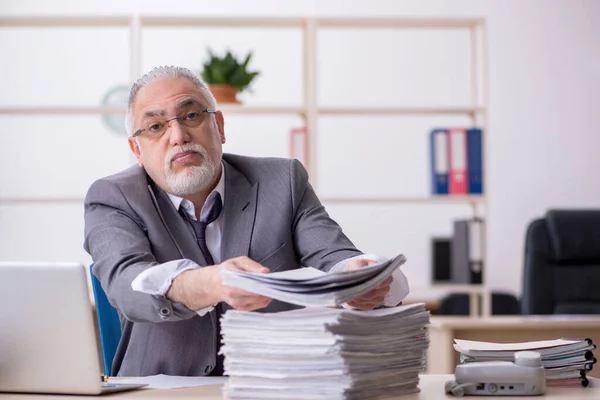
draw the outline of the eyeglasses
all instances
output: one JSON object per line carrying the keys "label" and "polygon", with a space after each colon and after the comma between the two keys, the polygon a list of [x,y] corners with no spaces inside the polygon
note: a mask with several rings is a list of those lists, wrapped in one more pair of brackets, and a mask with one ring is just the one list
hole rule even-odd
{"label": "eyeglasses", "polygon": [[142,134],[142,133],[149,138],[156,139],[161,138],[170,126],[171,121],[177,120],[181,125],[192,128],[200,125],[207,119],[209,114],[215,114],[217,110],[210,108],[203,110],[199,110],[187,109],[183,115],[166,120],[167,119],[158,119],[154,118],[146,122],[143,128],[138,130],[133,133],[132,137],[136,137]]}

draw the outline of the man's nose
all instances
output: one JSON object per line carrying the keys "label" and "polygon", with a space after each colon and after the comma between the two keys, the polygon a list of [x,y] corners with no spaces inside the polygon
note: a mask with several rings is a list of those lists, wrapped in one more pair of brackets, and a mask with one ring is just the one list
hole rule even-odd
{"label": "man's nose", "polygon": [[168,131],[169,136],[170,144],[174,146],[175,145],[180,145],[186,143],[190,141],[190,136],[185,126],[182,126],[178,120],[175,119],[169,122],[169,133]]}

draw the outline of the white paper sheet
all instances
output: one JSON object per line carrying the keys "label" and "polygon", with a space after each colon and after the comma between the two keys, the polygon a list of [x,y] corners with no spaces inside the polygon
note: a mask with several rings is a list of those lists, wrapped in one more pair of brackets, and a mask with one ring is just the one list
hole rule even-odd
{"label": "white paper sheet", "polygon": [[146,389],[169,389],[214,385],[227,383],[227,377],[207,377],[173,376],[160,374],[158,375],[128,378],[114,380],[114,383],[127,384],[147,384]]}
{"label": "white paper sheet", "polygon": [[454,341],[462,350],[471,351],[516,351],[535,350],[539,349],[557,347],[574,344],[582,342],[582,340],[570,340],[562,339],[539,341],[516,343],[499,343],[475,341],[456,339]]}
{"label": "white paper sheet", "polygon": [[394,258],[369,266],[355,270],[324,273],[316,269],[306,268],[270,274],[260,274],[230,269],[223,269],[220,273],[223,284],[292,304],[308,307],[331,307],[340,305],[366,293],[377,286],[391,275],[398,268],[405,263],[406,259],[404,255],[398,254]]}

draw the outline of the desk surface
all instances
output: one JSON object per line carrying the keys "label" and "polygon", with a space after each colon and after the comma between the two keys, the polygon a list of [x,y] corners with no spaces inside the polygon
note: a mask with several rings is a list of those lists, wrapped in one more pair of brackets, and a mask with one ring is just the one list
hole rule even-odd
{"label": "desk surface", "polygon": [[[143,389],[98,397],[92,396],[67,396],[61,395],[57,396],[43,395],[11,394],[0,394],[0,400],[30,400],[34,399],[59,400],[84,400],[113,398],[118,399],[173,399],[208,400],[222,400],[221,385],[165,390]],[[446,381],[452,379],[453,375],[426,375],[421,375],[420,385],[421,392],[416,394],[390,398],[390,400],[415,400],[449,398],[447,399],[457,398],[449,395],[444,396],[444,385]],[[590,388],[548,388],[544,398],[553,399],[600,399],[600,379],[592,378]],[[471,397],[475,399],[499,399],[496,397]],[[529,399],[532,397],[521,397]],[[519,397],[509,397],[513,399]]]}

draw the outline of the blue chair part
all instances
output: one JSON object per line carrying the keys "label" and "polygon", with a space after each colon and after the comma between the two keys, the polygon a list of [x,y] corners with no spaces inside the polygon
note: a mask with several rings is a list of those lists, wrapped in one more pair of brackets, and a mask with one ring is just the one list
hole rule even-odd
{"label": "blue chair part", "polygon": [[111,376],[112,368],[112,363],[122,334],[120,322],[117,311],[110,303],[99,281],[92,272],[93,263],[90,268],[91,279],[95,302],[101,341],[105,372],[106,376]]}

